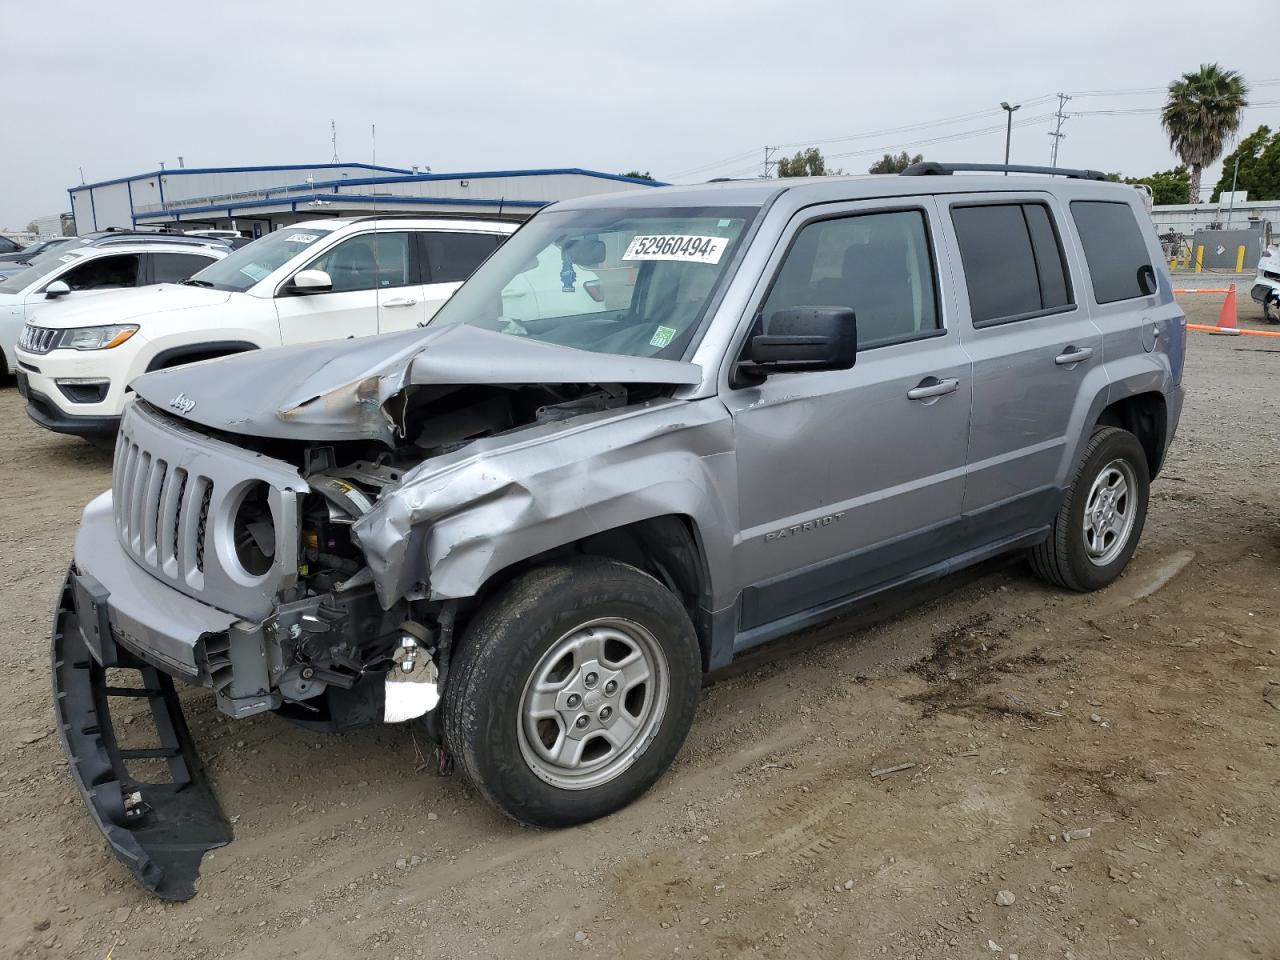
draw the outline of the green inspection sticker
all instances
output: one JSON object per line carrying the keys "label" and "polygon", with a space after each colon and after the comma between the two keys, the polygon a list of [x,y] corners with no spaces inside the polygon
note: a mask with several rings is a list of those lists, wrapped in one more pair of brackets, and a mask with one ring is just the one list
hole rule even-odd
{"label": "green inspection sticker", "polygon": [[666,326],[658,326],[650,342],[650,345],[659,348],[664,348],[672,342],[676,333],[676,329]]}

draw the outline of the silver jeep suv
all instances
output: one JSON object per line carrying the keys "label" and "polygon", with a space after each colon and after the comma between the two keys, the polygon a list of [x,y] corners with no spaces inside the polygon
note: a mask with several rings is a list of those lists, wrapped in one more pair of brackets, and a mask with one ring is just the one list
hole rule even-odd
{"label": "silver jeep suv", "polygon": [[[1006,551],[1027,551],[1033,571],[1062,589],[1097,590],[1121,575],[1141,536],[1149,495],[1180,416],[1185,327],[1139,194],[1089,171],[1013,170],[1054,176],[955,175],[972,168],[926,164],[892,177],[739,182],[628,193],[559,203],[537,214],[481,267],[424,329],[365,339],[258,352],[142,376],[120,426],[112,488],[86,507],[52,633],[58,724],[78,786],[118,856],[158,896],[191,897],[201,854],[232,838],[182,719],[171,677],[208,687],[231,718],[269,712],[335,730],[366,722],[417,721],[489,800],[518,820],[554,827],[598,818],[639,797],[671,763],[691,725],[702,677],[751,647],[830,617],[887,589],[918,583]],[[121,695],[150,701],[169,783],[136,781],[112,730],[110,702]],[[553,259],[561,286],[530,296],[521,276]],[[113,666],[140,672],[136,687],[107,685]]]}

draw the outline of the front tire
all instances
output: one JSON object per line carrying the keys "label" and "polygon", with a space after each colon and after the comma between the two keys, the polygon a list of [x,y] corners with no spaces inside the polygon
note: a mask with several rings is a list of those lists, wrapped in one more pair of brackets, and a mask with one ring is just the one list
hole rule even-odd
{"label": "front tire", "polygon": [[507,584],[473,619],[453,655],[444,704],[445,741],[464,773],[489,801],[515,819],[537,826],[561,827],[593,820],[623,807],[644,793],[670,765],[691,726],[702,676],[699,645],[687,613],[675,595],[653,577],[618,561],[592,557],[532,570]]}
{"label": "front tire", "polygon": [[1097,426],[1085,450],[1082,464],[1052,525],[1048,539],[1030,550],[1030,564],[1038,577],[1056,586],[1080,592],[1095,591],[1108,585],[1120,576],[1135,550],[1145,523],[1148,504],[1150,475],[1145,452],[1134,434],[1117,427]]}

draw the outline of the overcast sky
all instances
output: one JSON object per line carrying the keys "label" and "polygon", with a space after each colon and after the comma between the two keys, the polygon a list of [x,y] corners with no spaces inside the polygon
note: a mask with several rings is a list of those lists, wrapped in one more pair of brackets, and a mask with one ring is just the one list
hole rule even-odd
{"label": "overcast sky", "polygon": [[[1013,162],[1048,163],[1056,92],[1076,93],[1067,112],[1144,109],[1154,112],[1070,116],[1058,162],[1139,175],[1176,164],[1159,126],[1160,90],[1175,76],[1210,60],[1242,72],[1254,85],[1244,127],[1280,126],[1280,72],[1274,47],[1244,26],[1218,27],[1201,1],[1078,0],[1070,5],[940,0],[869,4],[828,0],[652,0],[646,3],[472,2],[163,2],[5,2],[1,50],[7,91],[0,101],[0,224],[19,229],[34,217],[68,209],[67,186],[90,182],[176,165],[205,166],[325,162],[330,159],[329,120],[337,121],[339,158],[367,162],[374,157],[369,128],[376,123],[376,161],[393,166],[429,165],[436,171],[574,166],[612,172],[647,170],[660,179],[688,181],[759,174],[765,143],[797,147],[819,141],[831,164],[861,174],[884,150],[904,148],[933,159],[1000,161],[1005,143],[1000,100],[1025,104],[1015,115]],[[1263,31],[1265,3],[1253,3],[1243,15]],[[978,135],[942,142],[909,144],[984,130]]]}

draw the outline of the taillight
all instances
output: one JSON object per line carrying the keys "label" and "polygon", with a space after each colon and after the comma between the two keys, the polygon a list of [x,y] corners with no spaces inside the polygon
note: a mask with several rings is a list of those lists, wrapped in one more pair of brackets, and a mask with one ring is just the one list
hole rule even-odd
{"label": "taillight", "polygon": [[590,296],[593,301],[600,303],[604,302],[604,293],[598,280],[584,281],[583,286],[584,291]]}

